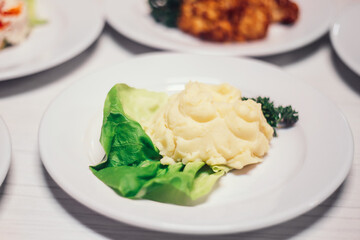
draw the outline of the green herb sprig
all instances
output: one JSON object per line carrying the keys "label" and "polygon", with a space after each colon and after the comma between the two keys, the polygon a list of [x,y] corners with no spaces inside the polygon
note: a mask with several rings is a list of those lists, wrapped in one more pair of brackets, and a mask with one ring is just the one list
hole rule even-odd
{"label": "green herb sprig", "polygon": [[274,129],[274,136],[278,136],[277,135],[275,127],[276,128],[282,127],[283,128],[290,127],[296,123],[298,121],[299,117],[298,112],[294,110],[291,106],[284,106],[286,107],[280,106],[276,107],[273,102],[267,97],[262,97],[252,98],[242,97],[242,100],[252,99],[256,102],[261,104],[262,111],[269,125],[273,127]]}
{"label": "green herb sprig", "polygon": [[151,10],[151,15],[155,20],[155,21],[165,25],[165,26],[170,27],[177,27],[177,20],[180,13],[180,9],[182,2],[182,0],[148,0]]}

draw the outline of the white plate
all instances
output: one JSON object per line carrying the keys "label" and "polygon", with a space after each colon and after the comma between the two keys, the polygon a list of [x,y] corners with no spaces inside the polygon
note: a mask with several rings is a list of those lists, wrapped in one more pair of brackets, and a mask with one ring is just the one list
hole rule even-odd
{"label": "white plate", "polygon": [[[251,230],[273,225],[293,218],[316,206],[328,197],[342,182],[348,174],[353,159],[353,142],[348,123],[336,107],[318,92],[300,81],[294,79],[276,67],[259,61],[237,58],[166,53],[144,55],[103,70],[78,81],[53,101],[43,116],[39,131],[39,145],[42,160],[48,172],[63,189],[80,202],[98,212],[112,218],[141,227],[170,232],[200,234],[228,233]],[[279,136],[272,141],[270,152],[261,164],[241,171],[233,171],[220,180],[219,187],[214,190],[206,201],[194,206],[180,206],[145,200],[129,200],[118,195],[94,176],[88,168],[96,153],[101,125],[101,114],[106,94],[114,84],[122,82],[135,87],[172,93],[181,90],[189,80],[213,83],[227,82],[241,89],[245,96],[270,96],[276,103],[284,105],[292,104],[300,115],[300,120],[293,128],[278,130]],[[101,155],[96,158],[101,159]]]}
{"label": "white plate", "polygon": [[99,0],[63,0],[59,1],[55,0],[36,0],[37,11],[40,17],[48,21],[46,24],[35,27],[25,41],[19,45],[6,48],[0,51],[0,80],[7,80],[31,74],[42,71],[60,64],[72,58],[87,48],[99,35],[103,27],[104,23],[103,11]]}
{"label": "white plate", "polygon": [[7,174],[10,165],[11,159],[11,141],[8,129],[5,123],[1,117],[0,118],[0,167],[0,185],[2,184]]}
{"label": "white plate", "polygon": [[305,45],[313,41],[329,30],[334,10],[334,4],[333,0],[296,0],[300,9],[300,16],[297,23],[290,27],[279,24],[271,24],[268,35],[265,39],[249,43],[221,44],[204,42],[182,32],[180,30],[167,28],[155,22],[149,14],[150,10],[146,0],[107,0],[106,15],[108,21],[114,29],[137,42],[156,48],[183,52],[232,56],[261,56],[275,54],[292,50]]}
{"label": "white plate", "polygon": [[343,60],[346,65],[356,73],[360,76],[360,49],[359,45],[360,41],[360,30],[357,24],[360,23],[360,4],[353,4],[345,9],[338,17],[333,25],[331,30],[330,37],[332,44],[335,50],[339,57]]}

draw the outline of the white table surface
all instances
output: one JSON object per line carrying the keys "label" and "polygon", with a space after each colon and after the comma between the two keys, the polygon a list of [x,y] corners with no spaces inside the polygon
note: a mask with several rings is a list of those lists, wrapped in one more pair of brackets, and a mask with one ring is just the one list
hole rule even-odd
{"label": "white table surface", "polygon": [[339,107],[348,120],[353,133],[355,150],[353,166],[347,180],[327,200],[312,210],[297,218],[276,226],[252,232],[218,236],[200,236],[178,235],[151,231],[130,226],[110,219],[98,214],[76,201],[58,186],[44,168],[39,155],[37,131],[43,114],[50,102],[61,92],[80,78],[106,66],[123,61],[142,53],[157,51],[131,41],[106,26],[98,41],[77,57],[53,69],[30,76],[0,83],[0,114],[9,128],[12,140],[12,163],[5,181],[0,189],[0,239],[178,239],[249,239],[253,240],[278,239],[317,239],[321,240],[340,239],[360,239],[360,77],[347,68],[334,52],[327,35],[305,47],[288,53],[259,59],[278,65],[287,72],[318,89]]}

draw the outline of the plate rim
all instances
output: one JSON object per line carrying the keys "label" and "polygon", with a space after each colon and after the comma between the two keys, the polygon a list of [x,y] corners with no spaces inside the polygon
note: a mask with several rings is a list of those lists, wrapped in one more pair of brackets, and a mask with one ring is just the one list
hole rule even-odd
{"label": "plate rim", "polygon": [[[94,6],[98,5],[99,13],[95,16],[92,17],[97,20],[97,24],[92,27],[89,32],[88,37],[82,39],[77,45],[73,45],[69,50],[64,52],[62,55],[51,58],[46,58],[42,60],[42,64],[35,64],[34,67],[29,68],[25,68],[25,70],[17,70],[23,65],[27,63],[23,63],[19,66],[13,68],[9,71],[5,69],[4,72],[6,73],[0,73],[0,81],[8,81],[42,72],[53,68],[62,64],[72,59],[80,54],[88,48],[100,35],[105,25],[105,20],[103,7],[98,0],[86,0],[87,3],[91,2]],[[82,8],[85,10],[88,8]],[[47,4],[51,4],[50,2]],[[13,70],[16,69],[16,71]]]}
{"label": "plate rim", "polygon": [[[0,129],[4,130],[4,132],[1,132],[0,130],[0,139],[6,141],[7,147],[6,145],[6,150],[4,154],[0,154],[0,165],[3,167],[0,167],[0,188],[2,185],[7,175],[8,171],[10,167],[12,155],[12,143],[9,129],[4,120],[0,115]],[[1,157],[3,156],[4,158]]]}
{"label": "plate rim", "polygon": [[356,7],[359,11],[360,9],[360,4],[359,2],[355,2],[350,4],[341,11],[335,19],[333,23],[329,32],[331,45],[332,45],[337,55],[342,61],[346,66],[359,76],[360,76],[360,67],[356,67],[356,63],[343,52],[341,45],[338,40],[337,28],[341,25],[341,21],[349,16],[348,13],[354,9]]}
{"label": "plate rim", "polygon": [[345,124],[351,145],[350,147],[351,151],[348,153],[350,158],[340,175],[339,173],[335,179],[333,185],[330,185],[317,195],[312,196],[311,204],[304,203],[301,207],[287,212],[287,214],[279,214],[267,221],[263,221],[259,224],[255,226],[246,226],[241,228],[237,225],[227,227],[212,229],[204,229],[192,228],[188,224],[186,230],[179,230],[179,225],[175,225],[171,224],[158,226],[140,221],[133,221],[125,216],[121,218],[116,214],[109,211],[100,211],[96,202],[91,199],[86,199],[61,181],[59,175],[51,167],[51,163],[46,156],[47,154],[41,146],[42,139],[44,134],[43,126],[46,119],[46,115],[49,110],[58,99],[71,88],[75,85],[79,85],[89,77],[109,70],[123,64],[124,62],[137,61],[137,59],[155,56],[160,56],[174,55],[183,56],[185,55],[194,57],[190,54],[178,53],[168,53],[145,53],[113,65],[107,67],[81,78],[80,80],[71,85],[57,96],[46,109],[41,120],[38,135],[38,141],[41,159],[46,169],[54,180],[62,189],[79,202],[93,210],[99,214],[104,215],[113,219],[119,221],[135,226],[151,230],[166,232],[185,234],[206,235],[211,235],[235,233],[251,231],[268,227],[282,223],[297,217],[307,212],[317,206],[329,197],[344,181],[348,175],[352,165],[354,156],[354,144],[353,135],[348,121],[339,107],[335,104],[325,95],[310,85],[303,82],[284,71],[279,67],[275,65],[255,59],[226,57],[224,58],[231,58],[235,60],[244,61],[242,60],[263,64],[275,69],[277,71],[281,71],[284,76],[290,77],[295,81],[305,86],[314,90],[337,110],[337,112]]}

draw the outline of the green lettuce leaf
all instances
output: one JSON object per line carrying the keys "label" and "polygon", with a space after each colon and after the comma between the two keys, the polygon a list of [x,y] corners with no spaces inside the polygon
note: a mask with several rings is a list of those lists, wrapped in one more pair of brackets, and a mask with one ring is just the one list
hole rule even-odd
{"label": "green lettuce leaf", "polygon": [[149,120],[163,105],[165,105],[169,98],[166,93],[149,91],[144,89],[140,89],[131,87],[125,84],[118,84],[114,87],[116,87],[116,96],[121,102],[124,112],[127,116],[141,124],[143,124]]}
{"label": "green lettuce leaf", "polygon": [[159,160],[161,158],[159,151],[137,121],[133,120],[134,117],[140,121],[146,121],[167,101],[167,97],[161,93],[152,92],[144,90],[132,88],[124,84],[116,84],[109,92],[105,101],[103,124],[101,134],[100,141],[104,148],[107,157],[105,161],[95,166],[90,166],[91,171],[102,181],[120,195],[128,198],[137,199],[141,198],[170,203],[185,205],[192,204],[193,201],[206,195],[212,190],[218,179],[226,173],[229,169],[221,166],[213,167],[209,167],[203,162],[191,162],[185,165],[181,163],[177,163],[172,165],[162,165]]}
{"label": "green lettuce leaf", "polygon": [[143,90],[138,90],[130,87],[125,84],[116,84],[109,92],[105,101],[103,117],[103,124],[100,138],[100,142],[102,145],[108,158],[108,165],[115,166],[137,164],[144,160],[148,159],[159,160],[161,157],[157,148],[153,144],[150,138],[144,131],[139,123],[131,119],[124,111],[123,102],[133,106],[133,108],[137,108],[137,104],[141,106],[137,109],[144,109],[143,111],[133,112],[132,116],[143,112],[149,116],[151,111],[151,109],[154,114],[156,111],[154,105],[161,105],[164,97],[158,98],[158,102],[153,100],[154,104],[151,104],[147,101],[140,102],[135,100],[137,95],[140,99],[140,96],[150,95],[155,99],[156,93],[152,92],[145,94]]}

